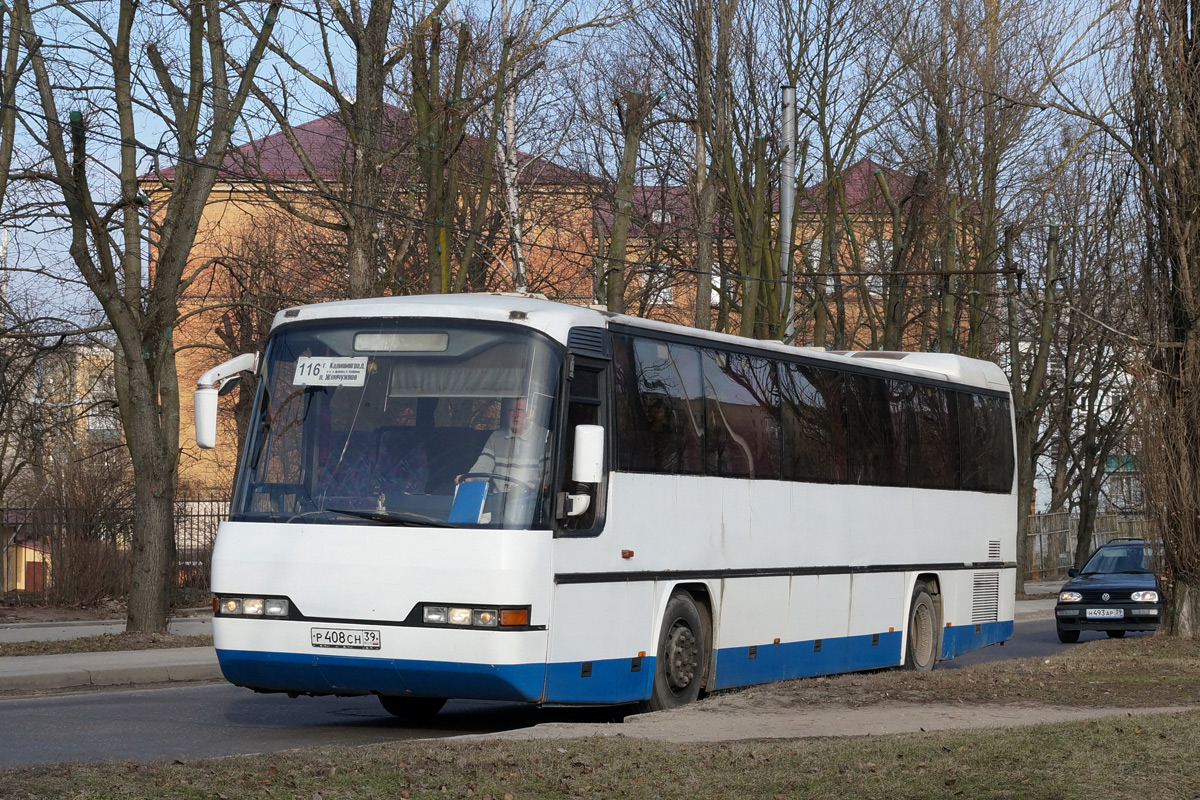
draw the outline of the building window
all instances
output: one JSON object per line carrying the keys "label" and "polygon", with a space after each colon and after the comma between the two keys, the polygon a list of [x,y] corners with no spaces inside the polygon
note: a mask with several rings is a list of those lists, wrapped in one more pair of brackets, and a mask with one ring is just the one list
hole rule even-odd
{"label": "building window", "polygon": [[891,261],[892,249],[892,241],[888,238],[875,237],[867,240],[862,247],[862,263],[864,274],[864,285],[870,295],[882,296],[884,288],[884,274],[888,269]]}

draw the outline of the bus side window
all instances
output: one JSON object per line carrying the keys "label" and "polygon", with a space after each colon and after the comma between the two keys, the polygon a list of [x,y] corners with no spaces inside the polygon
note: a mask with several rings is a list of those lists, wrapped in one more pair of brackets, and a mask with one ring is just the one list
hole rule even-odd
{"label": "bus side window", "polygon": [[898,485],[901,477],[897,475],[894,454],[895,443],[885,378],[875,376],[847,373],[842,376],[845,389],[849,460],[849,478],[851,483],[862,485]]}
{"label": "bus side window", "polygon": [[781,398],[783,453],[783,479],[797,481],[842,482],[846,480],[847,463],[845,437],[845,421],[842,396],[842,383],[838,374],[830,370],[791,363],[780,363],[779,368],[779,385]]}
{"label": "bus side window", "polygon": [[699,353],[696,348],[643,338],[618,335],[613,337],[617,404],[617,449],[615,467],[623,471],[665,474],[697,474],[703,471],[704,397],[701,386]]}
{"label": "bus side window", "polygon": [[958,412],[962,481],[963,490],[994,492],[1007,492],[1011,490],[1014,462],[1008,401],[1002,398],[958,392]]}
{"label": "bus side window", "polygon": [[706,427],[705,440],[708,474],[726,477],[774,479],[779,478],[778,417],[778,390],[773,367],[766,359],[738,354],[705,349],[701,353],[706,403]]}

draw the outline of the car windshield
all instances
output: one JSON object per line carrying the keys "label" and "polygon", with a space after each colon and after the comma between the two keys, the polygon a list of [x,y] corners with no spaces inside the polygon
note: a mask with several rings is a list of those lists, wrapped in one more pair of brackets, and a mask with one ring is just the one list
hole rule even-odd
{"label": "car windshield", "polygon": [[1136,542],[1125,545],[1107,545],[1096,551],[1080,571],[1084,574],[1113,573],[1151,573],[1151,549],[1141,542]]}
{"label": "car windshield", "polygon": [[541,335],[523,328],[447,321],[376,319],[293,325],[277,330],[268,344],[262,380],[239,474],[233,519],[334,524],[529,528],[546,524],[549,507],[548,464],[554,446],[549,432],[562,360],[557,348]]}

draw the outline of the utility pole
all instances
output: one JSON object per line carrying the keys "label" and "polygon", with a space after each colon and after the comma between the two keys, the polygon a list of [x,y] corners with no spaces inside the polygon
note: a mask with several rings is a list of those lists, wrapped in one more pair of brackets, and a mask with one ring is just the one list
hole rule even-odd
{"label": "utility pole", "polygon": [[782,141],[783,145],[779,205],[780,210],[779,233],[782,288],[780,305],[781,317],[782,341],[789,344],[794,341],[795,335],[794,269],[792,255],[792,237],[795,191],[796,145],[796,87],[784,85],[783,90],[783,124]]}

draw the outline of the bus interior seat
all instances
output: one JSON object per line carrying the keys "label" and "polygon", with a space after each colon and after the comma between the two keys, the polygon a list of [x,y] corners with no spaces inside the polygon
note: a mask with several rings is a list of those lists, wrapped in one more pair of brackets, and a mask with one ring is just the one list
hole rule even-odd
{"label": "bus interior seat", "polygon": [[429,476],[429,456],[428,444],[423,430],[409,426],[393,426],[379,429],[378,452],[375,469],[380,490],[387,494],[420,494],[425,492]]}
{"label": "bus interior seat", "polygon": [[376,492],[375,464],[376,458],[376,435],[374,431],[354,431],[347,437],[341,437],[330,450],[319,484],[319,492],[328,497],[363,498]]}
{"label": "bus interior seat", "polygon": [[453,427],[438,427],[431,431],[426,445],[428,454],[428,475],[425,491],[431,494],[453,494],[456,477],[468,471],[478,457],[492,431]]}

